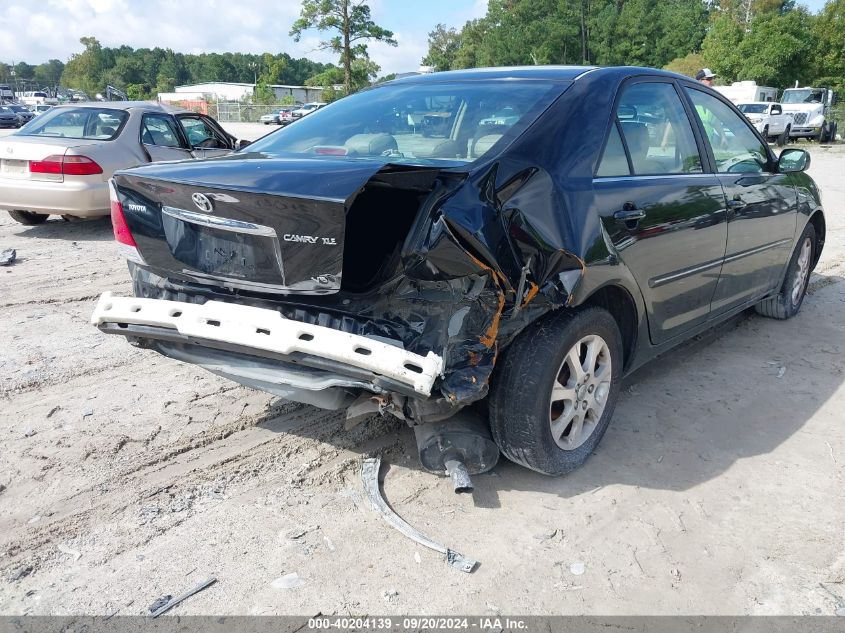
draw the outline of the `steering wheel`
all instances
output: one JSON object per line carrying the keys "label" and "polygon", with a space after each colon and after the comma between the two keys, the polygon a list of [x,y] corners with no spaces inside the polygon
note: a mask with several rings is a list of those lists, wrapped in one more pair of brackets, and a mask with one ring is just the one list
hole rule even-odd
{"label": "steering wheel", "polygon": [[197,144],[196,147],[201,148],[219,148],[219,143],[217,139],[213,137],[208,137]]}

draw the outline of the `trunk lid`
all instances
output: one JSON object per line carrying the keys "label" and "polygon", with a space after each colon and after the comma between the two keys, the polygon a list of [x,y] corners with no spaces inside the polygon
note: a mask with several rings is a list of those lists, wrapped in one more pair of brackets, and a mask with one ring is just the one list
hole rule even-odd
{"label": "trunk lid", "polygon": [[149,165],[115,174],[115,184],[129,228],[147,265],[156,271],[200,283],[272,293],[326,294],[339,291],[341,286],[346,212],[357,194],[372,176],[386,166],[380,161],[328,158],[280,158],[254,154],[241,154],[213,159]]}

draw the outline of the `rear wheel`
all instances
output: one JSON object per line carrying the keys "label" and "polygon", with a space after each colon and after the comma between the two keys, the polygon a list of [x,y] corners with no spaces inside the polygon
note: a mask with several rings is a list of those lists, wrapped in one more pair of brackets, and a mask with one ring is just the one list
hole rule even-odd
{"label": "rear wheel", "polygon": [[828,127],[825,122],[819,132],[818,141],[821,145],[828,142]]}
{"label": "rear wheel", "polygon": [[815,231],[813,224],[808,224],[805,228],[790,260],[784,280],[778,294],[761,302],[755,306],[756,312],[767,317],[782,320],[795,316],[799,311],[805,297],[808,283],[814,260],[816,245]]}
{"label": "rear wheel", "polygon": [[549,316],[521,333],[506,351],[493,382],[489,404],[491,432],[502,453],[510,460],[544,474],[559,475],[572,471],[586,460],[601,439],[611,419],[618,395],[623,363],[621,337],[615,319],[602,308],[589,308],[578,312],[560,312]]}
{"label": "rear wheel", "polygon": [[764,139],[767,143],[771,140],[769,133],[769,126],[767,125],[763,127],[762,135]]}
{"label": "rear wheel", "polygon": [[10,210],[8,212],[11,217],[18,222],[24,225],[37,225],[46,221],[50,217],[46,214],[40,214],[38,213],[20,210]]}

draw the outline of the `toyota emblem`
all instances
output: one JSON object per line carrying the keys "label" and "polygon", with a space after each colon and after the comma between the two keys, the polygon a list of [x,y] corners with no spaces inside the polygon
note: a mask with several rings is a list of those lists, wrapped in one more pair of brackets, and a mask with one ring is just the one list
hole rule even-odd
{"label": "toyota emblem", "polygon": [[213,204],[211,200],[205,195],[201,193],[193,193],[192,196],[192,200],[197,207],[202,211],[209,213],[213,213]]}

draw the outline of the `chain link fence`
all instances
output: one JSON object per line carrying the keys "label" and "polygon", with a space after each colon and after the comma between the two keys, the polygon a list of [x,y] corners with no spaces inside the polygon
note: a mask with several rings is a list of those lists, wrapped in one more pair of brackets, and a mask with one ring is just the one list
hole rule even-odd
{"label": "chain link fence", "polygon": [[261,116],[268,114],[285,105],[280,103],[271,105],[265,105],[251,104],[234,101],[230,102],[220,101],[218,102],[210,102],[208,106],[208,114],[220,122],[259,122]]}

